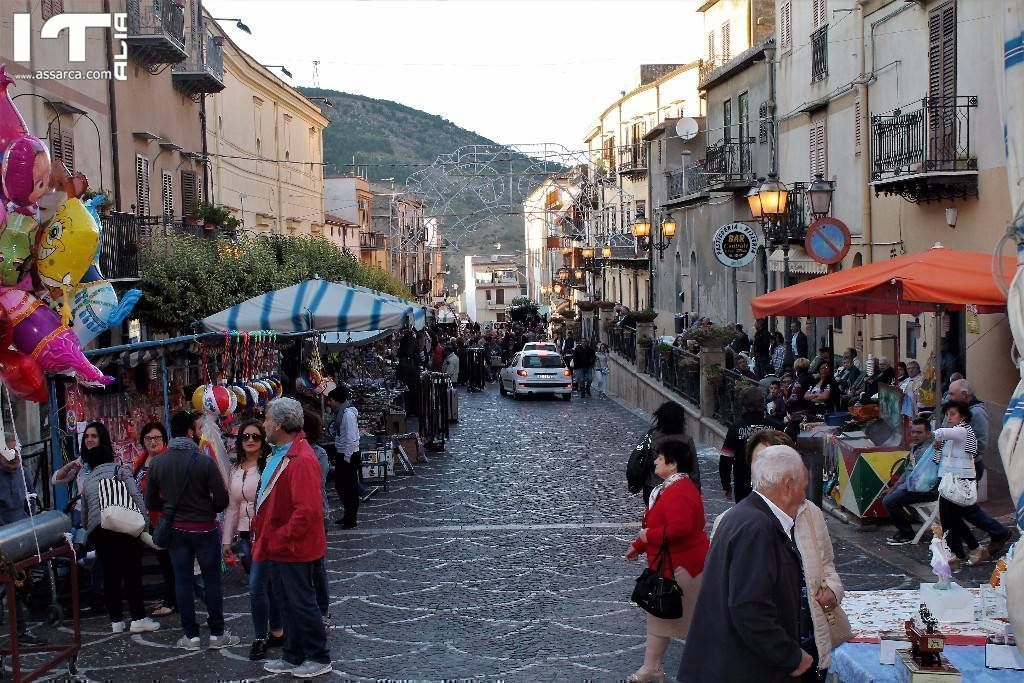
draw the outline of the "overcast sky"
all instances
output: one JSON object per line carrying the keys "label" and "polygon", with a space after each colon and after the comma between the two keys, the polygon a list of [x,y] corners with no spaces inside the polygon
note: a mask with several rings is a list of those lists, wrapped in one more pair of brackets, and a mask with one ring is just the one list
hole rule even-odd
{"label": "overcast sky", "polygon": [[313,60],[319,60],[319,86],[394,101],[444,117],[500,143],[562,143],[570,149],[581,149],[584,133],[595,123],[598,115],[624,91],[637,86],[640,63],[686,63],[700,56],[702,23],[695,0],[446,0],[204,0],[204,6],[217,18],[240,18],[253,31],[250,37],[228,22],[222,22],[231,38],[263,64],[285,64],[295,77],[287,80],[294,85],[314,85]]}

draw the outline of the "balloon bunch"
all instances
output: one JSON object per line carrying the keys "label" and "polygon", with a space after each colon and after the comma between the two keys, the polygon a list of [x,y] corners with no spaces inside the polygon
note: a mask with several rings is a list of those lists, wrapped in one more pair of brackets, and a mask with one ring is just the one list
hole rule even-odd
{"label": "balloon bunch", "polygon": [[201,343],[201,353],[205,379],[204,384],[197,387],[192,396],[193,407],[200,412],[226,418],[240,408],[261,409],[271,400],[283,395],[284,386],[277,373],[276,332],[266,332],[225,332],[218,375],[215,381],[211,380],[205,338]]}
{"label": "balloon bunch", "polygon": [[[9,87],[15,83],[0,64],[0,258],[0,377],[17,397],[42,402],[48,398],[44,373],[70,375],[86,386],[102,386],[114,382],[86,359],[81,348],[110,326],[122,324],[141,294],[132,289],[119,304],[112,285],[104,279],[99,269],[100,221],[96,206],[105,199],[100,195],[85,201],[81,200],[88,182],[82,174],[71,175],[59,161],[54,170],[48,148],[42,140],[30,134],[24,120],[10,96]],[[40,223],[39,201],[56,190],[63,194],[52,216]]]}

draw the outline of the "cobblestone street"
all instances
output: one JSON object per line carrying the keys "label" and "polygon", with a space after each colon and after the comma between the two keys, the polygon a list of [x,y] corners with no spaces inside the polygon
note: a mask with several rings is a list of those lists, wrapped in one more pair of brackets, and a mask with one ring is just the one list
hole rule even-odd
{"label": "cobblestone street", "polygon": [[[641,499],[626,495],[623,470],[627,454],[647,427],[643,420],[609,400],[536,400],[517,402],[499,397],[493,386],[482,394],[460,394],[460,424],[454,425],[447,451],[418,466],[414,477],[401,476],[362,506],[358,530],[342,532],[330,525],[328,566],[333,600],[330,639],[336,674],[343,679],[453,680],[620,680],[639,666],[643,651],[644,618],[628,597],[641,566],[621,559],[641,519]],[[111,635],[105,616],[85,619],[86,642],[78,665],[89,679],[116,681],[266,679],[261,664],[245,660],[251,633],[246,592],[240,570],[230,570],[226,588],[229,628],[243,637],[241,645],[222,652],[185,653],[171,646],[180,635],[177,619],[163,619],[164,629],[144,636]],[[836,538],[839,570],[849,589],[916,586],[898,569]],[[702,463],[708,521],[727,507],[718,486],[714,453],[704,453]],[[682,650],[677,641],[667,653],[667,669],[674,670]]]}

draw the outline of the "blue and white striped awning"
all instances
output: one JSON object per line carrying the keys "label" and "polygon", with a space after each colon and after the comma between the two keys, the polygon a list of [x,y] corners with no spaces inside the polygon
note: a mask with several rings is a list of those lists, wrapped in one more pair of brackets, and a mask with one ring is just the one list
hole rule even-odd
{"label": "blue and white striped awning", "polygon": [[310,280],[256,297],[206,318],[202,322],[206,329],[212,332],[273,330],[283,334],[317,330],[324,332],[350,332],[409,328],[422,329],[425,325],[426,313],[421,305],[358,286],[321,280]]}

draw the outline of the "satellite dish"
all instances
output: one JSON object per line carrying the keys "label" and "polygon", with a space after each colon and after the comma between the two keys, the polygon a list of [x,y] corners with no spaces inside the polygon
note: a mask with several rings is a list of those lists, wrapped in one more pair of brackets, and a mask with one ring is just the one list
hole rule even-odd
{"label": "satellite dish", "polygon": [[680,118],[676,125],[676,133],[681,140],[688,141],[696,137],[699,131],[699,124],[695,119],[688,117]]}

